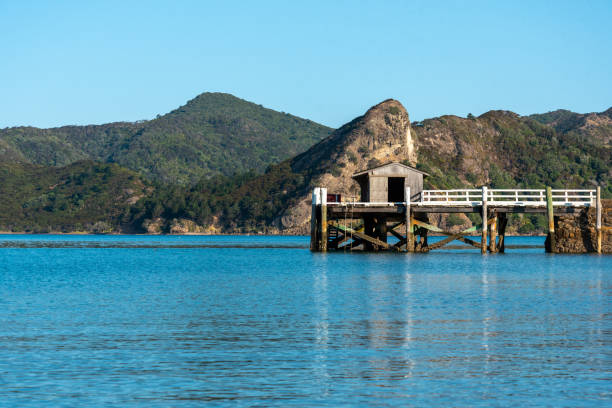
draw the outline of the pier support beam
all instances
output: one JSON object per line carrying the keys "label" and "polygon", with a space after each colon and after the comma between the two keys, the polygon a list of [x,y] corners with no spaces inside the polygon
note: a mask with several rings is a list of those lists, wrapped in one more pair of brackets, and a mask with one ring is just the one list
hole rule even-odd
{"label": "pier support beam", "polygon": [[311,223],[311,228],[310,247],[311,251],[319,251],[318,230],[318,207],[320,196],[320,188],[316,186],[313,190],[312,195]]}
{"label": "pier support beam", "polygon": [[548,252],[555,253],[557,249],[556,246],[556,242],[554,220],[554,213],[552,197],[552,190],[550,186],[547,186],[546,189],[547,215],[548,219],[548,235],[550,248]]}
{"label": "pier support beam", "polygon": [[497,248],[498,253],[505,253],[505,232],[507,224],[507,215],[504,213],[500,213],[498,218],[499,224],[498,226],[499,230],[499,240]]}
{"label": "pier support beam", "polygon": [[376,218],[375,237],[381,241],[386,243],[388,234],[387,221],[386,217],[382,216]]}
{"label": "pier support beam", "polygon": [[406,209],[405,219],[406,237],[406,252],[414,252],[414,239],[412,219],[411,210],[411,189],[408,185],[405,189],[405,197],[406,203],[405,201]]}
{"label": "pier support beam", "polygon": [[481,253],[486,255],[487,249],[487,237],[488,223],[487,204],[488,194],[486,186],[482,186],[482,207],[481,211],[482,221],[481,246]]}
{"label": "pier support beam", "polygon": [[489,250],[492,254],[497,252],[497,235],[498,221],[498,217],[497,213],[493,212],[492,223],[491,221],[490,228],[490,237]]}
{"label": "pier support beam", "polygon": [[602,214],[601,191],[601,187],[597,185],[596,192],[596,223],[597,245],[597,253],[600,254],[602,253]]}
{"label": "pier support beam", "polygon": [[321,217],[321,235],[320,250],[323,252],[327,252],[328,236],[327,209],[327,188],[320,188]]}
{"label": "pier support beam", "polygon": [[[373,216],[364,216],[364,235],[371,237],[375,237],[375,220]],[[375,248],[371,241],[365,240],[363,244],[363,249],[366,251],[373,251]]]}

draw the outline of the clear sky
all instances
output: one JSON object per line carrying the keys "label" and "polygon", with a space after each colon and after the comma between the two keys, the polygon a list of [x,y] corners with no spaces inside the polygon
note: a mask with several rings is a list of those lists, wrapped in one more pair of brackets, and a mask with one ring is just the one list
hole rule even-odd
{"label": "clear sky", "polygon": [[262,105],[336,127],[363,113],[367,108],[389,97],[401,100],[414,121],[444,114],[480,114],[492,109],[508,109],[524,115],[563,108],[579,112],[602,111],[612,106],[612,1],[291,1],[236,1],[230,2],[182,1],[18,1],[0,0],[0,127],[22,125],[48,127],[69,124],[98,124],[112,121],[149,119],[178,107],[204,91],[227,92]]}

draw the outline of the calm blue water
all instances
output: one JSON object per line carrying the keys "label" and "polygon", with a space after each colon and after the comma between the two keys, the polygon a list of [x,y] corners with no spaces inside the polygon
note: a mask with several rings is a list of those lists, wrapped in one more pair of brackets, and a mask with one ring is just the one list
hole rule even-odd
{"label": "calm blue water", "polygon": [[[540,250],[515,250],[503,255],[482,256],[476,251],[452,251],[427,254],[311,254],[306,237],[265,237],[21,236],[0,237],[0,299],[0,406],[134,406],[151,407],[211,405],[234,406],[611,406],[612,400],[612,256],[577,256],[547,255]],[[510,244],[542,244],[542,238],[512,238]],[[205,245],[238,244],[257,248],[209,248]],[[104,244],[102,248],[77,248],[75,242]],[[198,248],[183,248],[176,245],[202,245]],[[149,247],[125,248],[136,244]]]}

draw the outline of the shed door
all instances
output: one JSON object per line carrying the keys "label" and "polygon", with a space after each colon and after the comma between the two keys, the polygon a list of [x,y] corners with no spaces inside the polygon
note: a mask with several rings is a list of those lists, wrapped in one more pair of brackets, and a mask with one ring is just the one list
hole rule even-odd
{"label": "shed door", "polygon": [[388,177],[388,202],[404,202],[405,200],[404,181],[404,177]]}

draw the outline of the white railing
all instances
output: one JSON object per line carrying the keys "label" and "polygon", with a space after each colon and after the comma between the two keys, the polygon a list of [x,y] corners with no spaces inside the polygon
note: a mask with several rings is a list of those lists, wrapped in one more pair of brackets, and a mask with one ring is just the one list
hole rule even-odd
{"label": "white railing", "polygon": [[[425,190],[421,193],[421,201],[414,204],[419,205],[427,205],[472,206],[481,205],[485,196],[488,205],[509,206],[546,206],[546,190],[542,189],[484,189]],[[587,206],[594,205],[596,198],[596,190],[576,189],[551,189],[553,206]]]}
{"label": "white railing", "polygon": [[472,189],[455,189],[451,190],[422,190],[420,203],[425,204],[429,204],[462,205],[466,205],[475,204],[480,205],[482,201],[482,190]]}
{"label": "white railing", "polygon": [[[411,205],[422,206],[481,206],[485,198],[488,205],[497,206],[518,206],[541,207],[546,206],[546,190],[542,189],[489,189],[484,187],[480,189],[423,190],[417,197],[419,198],[411,200]],[[551,193],[553,206],[567,206],[582,207],[595,206],[596,198],[596,190],[584,189],[552,189]],[[404,206],[405,202],[360,202],[348,200],[343,197],[342,202],[325,204],[329,206],[350,207],[385,207]],[[316,188],[312,204],[321,204],[323,199],[318,196],[324,190],[322,196],[326,196],[326,189]]]}

